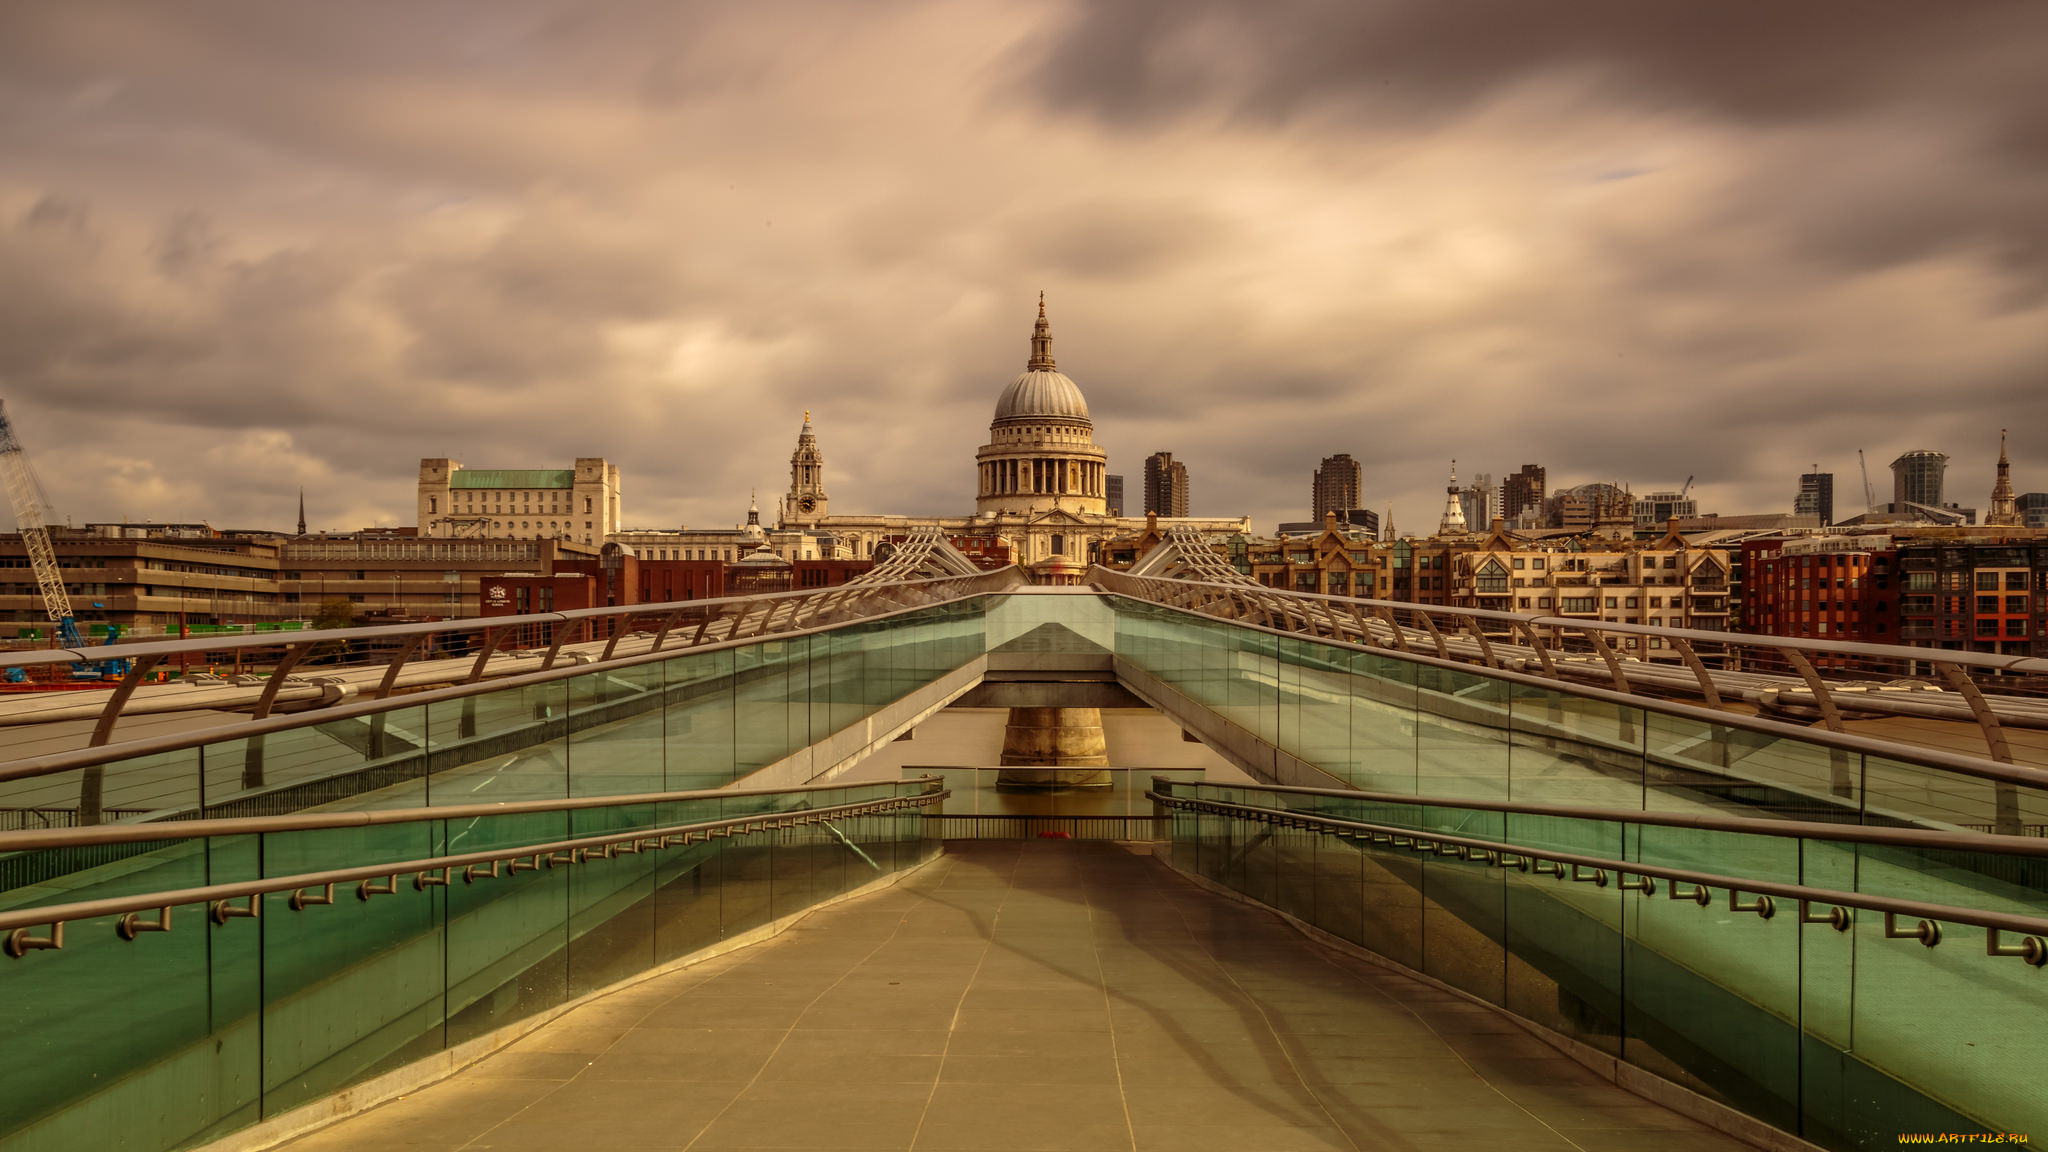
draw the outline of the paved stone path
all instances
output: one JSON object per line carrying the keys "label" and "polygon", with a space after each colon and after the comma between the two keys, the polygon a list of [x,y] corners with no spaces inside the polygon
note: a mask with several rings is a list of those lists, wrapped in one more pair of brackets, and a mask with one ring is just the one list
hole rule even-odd
{"label": "paved stone path", "polygon": [[521,1152],[761,1149],[1260,1150],[1734,1150],[1745,1146],[1601,1081],[1490,1010],[1312,944],[1268,914],[1195,888],[1155,862],[1116,845],[1066,842],[956,842],[945,857],[892,889],[819,911],[779,938],[628,989],[584,1007],[445,1081],[289,1144],[290,1152]]}

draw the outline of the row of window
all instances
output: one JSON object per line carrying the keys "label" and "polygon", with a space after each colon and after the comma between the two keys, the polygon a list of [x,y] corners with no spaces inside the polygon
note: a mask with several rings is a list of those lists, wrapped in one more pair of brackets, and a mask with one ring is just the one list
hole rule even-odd
{"label": "row of window", "polygon": [[[2028,595],[1978,595],[1971,600],[1976,615],[2027,615],[2032,603]],[[1933,614],[1937,609],[1937,597],[1929,595],[1904,595],[1900,601],[1900,611],[1910,614]],[[1959,614],[1964,611],[1966,598],[1957,594],[1938,598],[1941,609],[1949,614]]]}
{"label": "row of window", "polygon": [[1928,571],[1915,571],[1906,573],[1905,588],[1915,591],[1960,591],[1972,589],[1979,591],[2030,591],[2034,574],[2024,570],[2004,571],[1981,571],[1973,572],[1953,570],[1939,573]]}

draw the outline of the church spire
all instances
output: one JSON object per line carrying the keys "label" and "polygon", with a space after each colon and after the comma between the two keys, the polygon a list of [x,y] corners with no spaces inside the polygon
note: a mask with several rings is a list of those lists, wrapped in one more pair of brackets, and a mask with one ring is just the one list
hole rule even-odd
{"label": "church spire", "polygon": [[305,536],[307,532],[303,486],[299,494],[298,518],[297,525],[297,535],[301,537]]}
{"label": "church spire", "polygon": [[776,520],[780,527],[789,519],[801,523],[812,523],[825,516],[827,499],[823,483],[823,459],[814,433],[810,410],[806,409],[797,444],[791,458],[791,485],[782,502],[782,509]]}
{"label": "church spire", "polygon": [[2001,441],[1994,488],[1991,495],[1990,508],[1985,520],[1987,526],[2017,527],[2021,523],[2010,478],[2010,468],[2006,443],[2006,430],[2001,428]]}
{"label": "church spire", "polygon": [[1041,290],[1038,315],[1031,341],[1031,355],[1027,363],[1027,371],[1055,371],[1055,366],[1051,351],[1051,339],[1045,307],[1044,294]]}
{"label": "church spire", "polygon": [[1455,459],[1451,463],[1450,480],[1447,489],[1447,503],[1439,528],[1439,535],[1465,535],[1469,530],[1463,510],[1455,469]]}

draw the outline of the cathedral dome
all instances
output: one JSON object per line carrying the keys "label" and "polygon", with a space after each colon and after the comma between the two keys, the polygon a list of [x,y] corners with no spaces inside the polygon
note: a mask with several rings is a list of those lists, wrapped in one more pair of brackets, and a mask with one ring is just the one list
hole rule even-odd
{"label": "cathedral dome", "polygon": [[1051,340],[1042,292],[1039,313],[1031,342],[1031,354],[1025,371],[1013,379],[998,399],[994,419],[996,423],[1035,418],[1049,418],[1090,422],[1089,410],[1080,389],[1069,377],[1057,371],[1051,353]]}
{"label": "cathedral dome", "polygon": [[1036,417],[1048,417],[1088,421],[1090,415],[1085,399],[1077,385],[1066,375],[1050,368],[1028,370],[1016,377],[1001,394],[996,406],[994,419],[998,421]]}

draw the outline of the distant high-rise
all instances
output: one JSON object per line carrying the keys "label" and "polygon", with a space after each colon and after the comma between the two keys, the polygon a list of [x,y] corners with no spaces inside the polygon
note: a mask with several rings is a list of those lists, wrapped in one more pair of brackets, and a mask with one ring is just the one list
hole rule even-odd
{"label": "distant high-rise", "polygon": [[1185,465],[1175,461],[1170,452],[1158,452],[1146,458],[1144,472],[1144,509],[1146,513],[1167,517],[1187,517],[1189,513],[1189,480]]}
{"label": "distant high-rise", "polygon": [[1834,483],[1832,473],[1815,471],[1802,474],[1793,511],[1795,515],[1818,517],[1821,526],[1829,526],[1835,522],[1833,501]]}
{"label": "distant high-rise", "polygon": [[1524,464],[1517,473],[1507,475],[1501,485],[1500,516],[1512,520],[1526,511],[1540,509],[1546,498],[1546,468],[1535,464]]}
{"label": "distant high-rise", "polygon": [[1500,494],[1490,474],[1481,473],[1475,475],[1471,485],[1460,490],[1459,496],[1465,521],[1470,531],[1479,531],[1490,528],[1493,520],[1499,516],[1499,502]]}
{"label": "distant high-rise", "polygon": [[1315,471],[1312,501],[1313,521],[1320,525],[1328,512],[1342,513],[1361,507],[1362,469],[1358,462],[1345,452],[1323,458]]}
{"label": "distant high-rise", "polygon": [[1916,450],[1902,455],[1890,464],[1894,477],[1894,504],[1912,503],[1934,508],[1942,508],[1945,472],[1949,457],[1942,453],[1930,450]]}
{"label": "distant high-rise", "polygon": [[1120,475],[1105,475],[1106,486],[1105,486],[1107,509],[1107,514],[1113,517],[1120,517],[1124,515],[1124,477]]}

